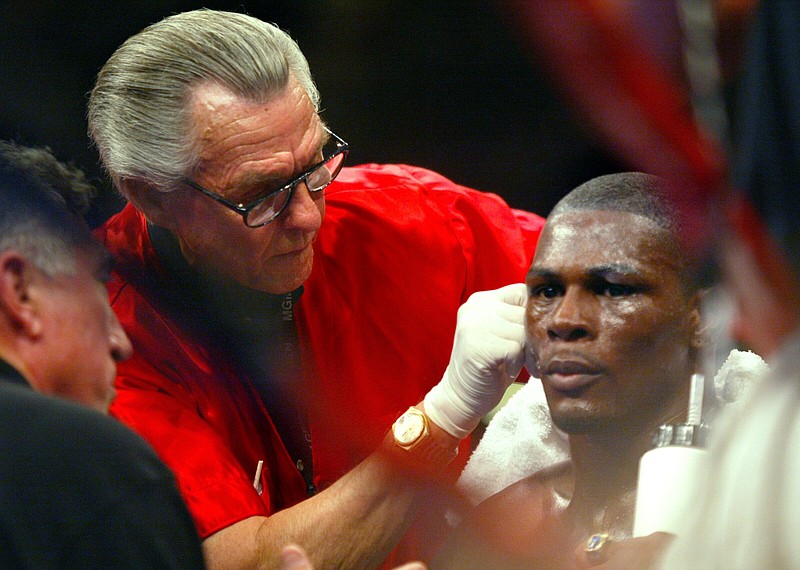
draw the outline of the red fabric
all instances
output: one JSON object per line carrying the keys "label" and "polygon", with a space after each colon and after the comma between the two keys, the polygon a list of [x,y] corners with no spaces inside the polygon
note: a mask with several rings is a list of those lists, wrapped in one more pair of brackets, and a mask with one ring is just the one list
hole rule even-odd
{"label": "red fabric", "polygon": [[[499,197],[461,187],[433,172],[406,166],[367,165],[345,169],[326,192],[326,215],[315,246],[314,268],[297,307],[296,318],[306,374],[314,391],[303,395],[310,402],[315,479],[321,489],[327,486],[376,447],[394,419],[439,381],[449,359],[458,306],[473,292],[524,280],[543,221],[539,216],[510,209]],[[109,287],[112,306],[133,341],[135,356],[118,367],[117,396],[110,412],[147,439],[174,473],[202,538],[252,515],[268,515],[305,499],[305,487],[250,382],[183,332],[123,276],[160,271],[141,215],[130,205],[100,228],[97,234],[119,261]],[[264,493],[259,497],[251,484],[259,459],[264,460]]]}

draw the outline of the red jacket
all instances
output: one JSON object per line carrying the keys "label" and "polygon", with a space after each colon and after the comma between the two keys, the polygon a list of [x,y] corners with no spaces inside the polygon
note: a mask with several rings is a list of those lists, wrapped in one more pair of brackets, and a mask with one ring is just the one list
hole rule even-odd
{"label": "red jacket", "polygon": [[[323,489],[373,450],[395,418],[439,381],[449,359],[458,308],[474,291],[491,289],[524,279],[544,220],[535,215],[510,209],[499,197],[461,187],[433,172],[408,166],[367,165],[345,169],[326,191],[326,215],[315,245],[313,270],[296,309],[296,322],[309,392],[315,483]],[[305,486],[247,376],[192,338],[128,276],[163,271],[148,236],[144,217],[130,205],[99,229],[98,235],[119,262],[109,287],[112,306],[134,344],[134,357],[118,366],[117,396],[110,412],[148,440],[174,473],[202,538],[253,515],[267,515],[306,499]],[[265,460],[260,497],[252,486],[258,460]]]}

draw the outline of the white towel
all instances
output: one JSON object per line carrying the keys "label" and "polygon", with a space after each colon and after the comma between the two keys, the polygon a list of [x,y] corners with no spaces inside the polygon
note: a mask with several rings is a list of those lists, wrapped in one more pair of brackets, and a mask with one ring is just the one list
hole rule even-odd
{"label": "white towel", "polygon": [[467,463],[457,484],[459,490],[472,504],[476,504],[508,486],[552,464],[568,459],[569,453],[567,436],[553,425],[540,379],[531,377],[527,383],[515,393],[490,421],[480,442]]}
{"label": "white towel", "polygon": [[723,404],[730,404],[744,401],[758,378],[763,377],[768,370],[768,365],[756,353],[733,350],[720,368],[715,377],[714,384],[717,397]]}

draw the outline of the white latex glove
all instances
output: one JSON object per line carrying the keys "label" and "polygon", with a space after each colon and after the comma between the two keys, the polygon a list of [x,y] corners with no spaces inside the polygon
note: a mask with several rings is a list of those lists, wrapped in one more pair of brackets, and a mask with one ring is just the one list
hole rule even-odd
{"label": "white latex glove", "polygon": [[471,433],[478,424],[481,418],[498,404],[508,386],[516,379],[523,365],[525,341],[524,318],[527,295],[526,285],[520,283],[493,290],[474,293],[459,309],[454,344],[449,364],[441,381],[424,398],[425,412],[434,423],[455,437],[462,439]]}

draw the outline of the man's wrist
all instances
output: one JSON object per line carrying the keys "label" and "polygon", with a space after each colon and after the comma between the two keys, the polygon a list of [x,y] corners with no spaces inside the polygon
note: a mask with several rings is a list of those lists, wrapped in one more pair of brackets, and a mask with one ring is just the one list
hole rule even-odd
{"label": "man's wrist", "polygon": [[426,407],[426,415],[443,431],[458,440],[468,437],[477,425],[480,418],[473,418],[474,415],[455,392],[448,388],[448,384],[443,381],[432,388],[425,397],[423,403]]}
{"label": "man's wrist", "polygon": [[411,407],[396,420],[390,432],[391,446],[395,451],[394,455],[400,458],[403,465],[416,471],[429,472],[436,472],[447,466],[457,456],[459,440],[446,432],[428,418],[422,405]]}
{"label": "man's wrist", "polygon": [[459,445],[462,439],[451,434],[436,423],[425,410],[424,401],[414,406],[418,409],[428,418],[429,424],[429,428],[431,432],[431,437],[440,445],[446,449],[452,449],[457,451]]}

